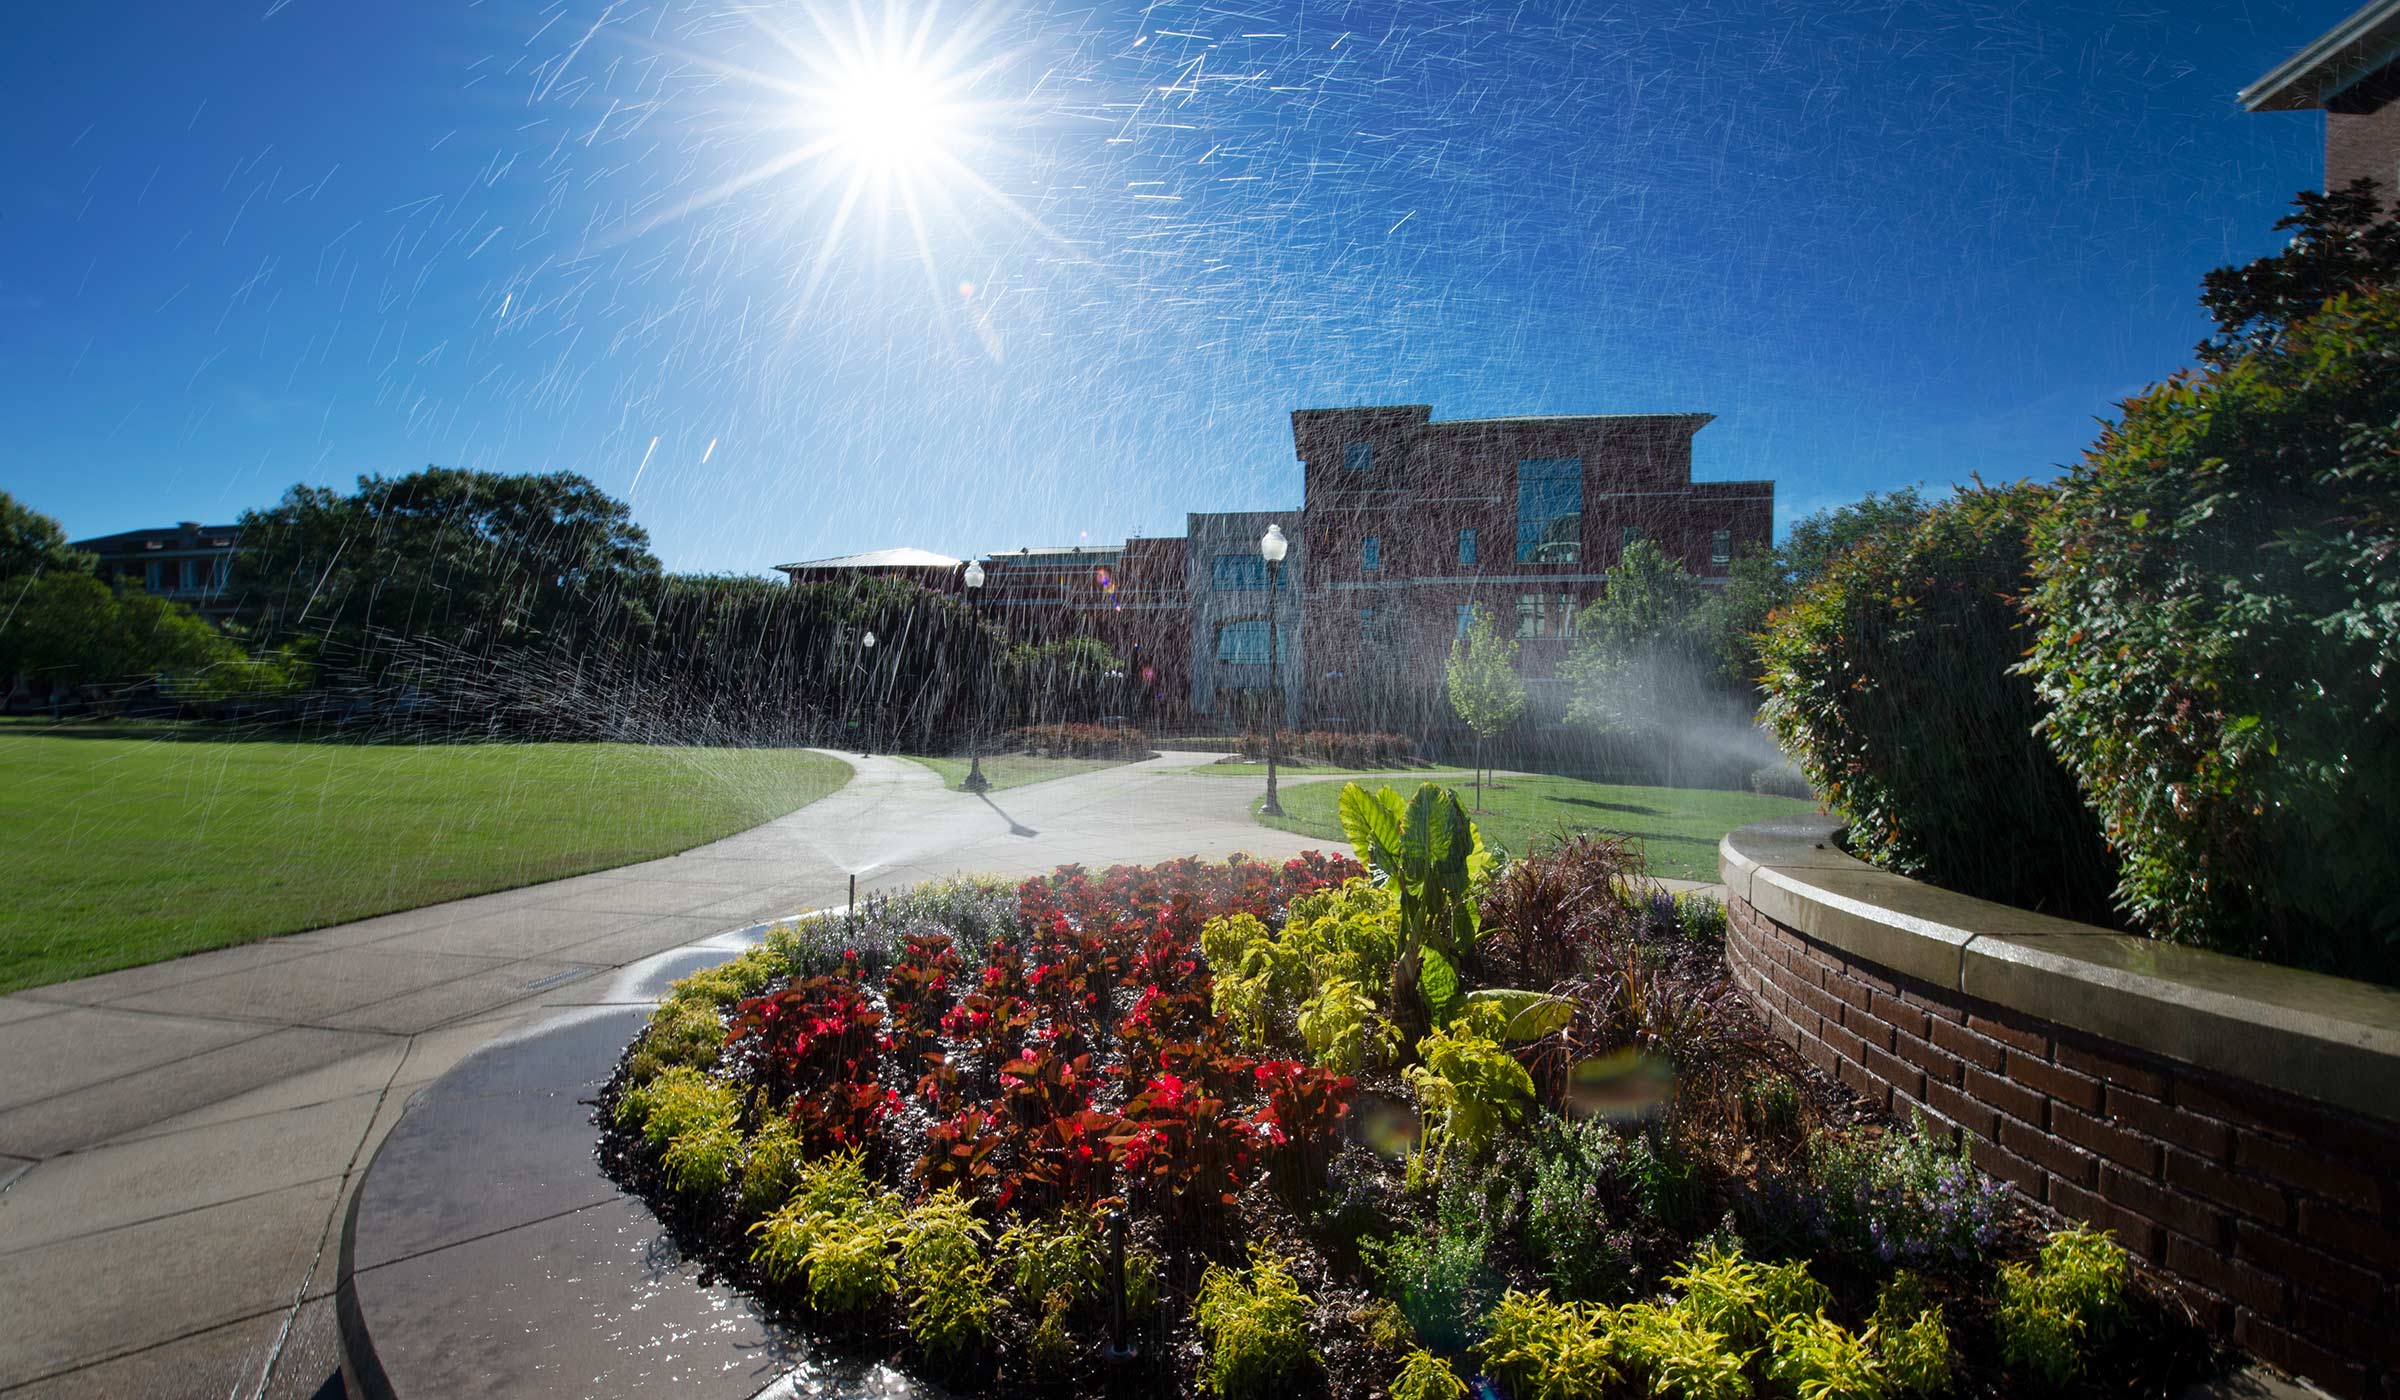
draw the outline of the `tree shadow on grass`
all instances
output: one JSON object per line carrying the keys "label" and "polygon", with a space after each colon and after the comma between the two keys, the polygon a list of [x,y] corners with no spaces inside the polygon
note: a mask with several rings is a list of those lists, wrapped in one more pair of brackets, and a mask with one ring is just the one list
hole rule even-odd
{"label": "tree shadow on grass", "polygon": [[1634,804],[1612,803],[1582,797],[1562,796],[1552,799],[1563,804],[1637,816],[1656,817],[1668,815],[1657,809]]}

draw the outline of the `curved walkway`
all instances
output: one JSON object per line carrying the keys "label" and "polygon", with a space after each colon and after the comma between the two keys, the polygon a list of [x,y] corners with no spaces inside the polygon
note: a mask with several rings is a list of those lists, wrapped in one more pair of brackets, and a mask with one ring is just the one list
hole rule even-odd
{"label": "curved walkway", "polygon": [[762,826],[674,857],[179,959],[0,998],[0,1305],[0,1396],[338,1396],[332,1304],[338,1224],[358,1174],[409,1098],[476,1047],[556,1007],[604,1000],[613,970],[736,927],[842,901],[855,872],[862,894],[962,871],[1024,876],[1070,861],[1094,866],[1243,851],[1274,859],[1326,844],[1257,826],[1248,814],[1260,784],[1188,773],[1216,755],[1175,754],[985,796],[947,792],[933,772],[908,760],[843,755],[857,774],[840,792]]}

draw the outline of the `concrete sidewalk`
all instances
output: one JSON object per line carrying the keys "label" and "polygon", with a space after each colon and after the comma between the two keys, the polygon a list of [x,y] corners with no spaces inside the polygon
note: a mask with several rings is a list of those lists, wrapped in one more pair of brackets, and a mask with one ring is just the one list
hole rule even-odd
{"label": "concrete sidewalk", "polygon": [[1188,773],[1216,756],[1182,753],[980,797],[946,791],[932,771],[903,759],[844,756],[857,774],[840,792],[761,827],[670,858],[132,969],[0,998],[0,1377],[7,1400],[41,1396],[314,1396],[336,1372],[331,1302],[337,1223],[355,1179],[410,1095],[477,1046],[557,1008],[603,998],[613,969],[735,927],[843,901],[853,871],[862,891],[894,889],[949,872],[1031,875],[1071,861],[1098,866],[1240,851],[1277,859],[1325,844],[1262,828],[1247,813],[1262,784]]}

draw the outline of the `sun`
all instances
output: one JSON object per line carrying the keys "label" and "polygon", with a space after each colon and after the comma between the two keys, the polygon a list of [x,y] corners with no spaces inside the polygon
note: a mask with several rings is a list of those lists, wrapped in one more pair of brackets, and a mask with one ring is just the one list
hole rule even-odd
{"label": "sun", "polygon": [[971,114],[959,97],[953,77],[903,55],[871,56],[804,100],[802,126],[820,129],[831,153],[842,159],[855,174],[878,180],[929,178],[958,159],[959,149],[972,134]]}

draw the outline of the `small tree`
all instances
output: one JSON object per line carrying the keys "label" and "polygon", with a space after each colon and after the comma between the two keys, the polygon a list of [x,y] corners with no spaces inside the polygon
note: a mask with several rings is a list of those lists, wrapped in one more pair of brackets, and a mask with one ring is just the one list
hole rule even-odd
{"label": "small tree", "polygon": [[1675,782],[1674,735],[1704,706],[1717,668],[1704,615],[1704,586],[1649,540],[1632,544],[1608,574],[1605,595],[1585,609],[1577,621],[1578,643],[1560,669],[1572,688],[1569,718],[1598,728],[1654,736],[1667,754],[1667,782]]}
{"label": "small tree", "polygon": [[1515,724],[1526,708],[1526,687],[1516,668],[1518,645],[1513,639],[1500,637],[1486,608],[1474,607],[1466,633],[1454,641],[1446,669],[1447,690],[1453,711],[1476,735],[1475,774],[1475,809],[1481,810],[1485,742]]}

